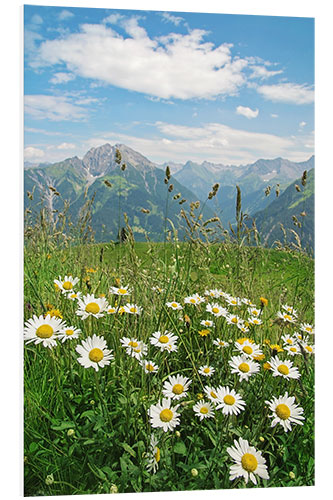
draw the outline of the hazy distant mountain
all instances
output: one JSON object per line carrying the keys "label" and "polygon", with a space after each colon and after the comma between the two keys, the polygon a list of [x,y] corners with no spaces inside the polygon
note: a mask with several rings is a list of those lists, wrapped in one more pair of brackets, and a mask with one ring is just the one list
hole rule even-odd
{"label": "hazy distant mountain", "polygon": [[[188,203],[196,201],[197,197],[187,188],[183,186],[172,177],[169,184],[173,184],[174,188],[172,192],[168,194],[168,187],[164,182],[165,174],[144,156],[128,147],[122,144],[114,145],[106,144],[97,148],[91,148],[81,160],[76,156],[43,168],[25,169],[25,191],[32,192],[35,185],[34,199],[32,203],[26,196],[26,204],[36,207],[42,198],[50,211],[60,209],[62,205],[62,198],[70,202],[69,212],[75,220],[88,197],[95,195],[92,214],[92,225],[95,232],[97,242],[117,238],[119,226],[119,214],[123,226],[123,212],[127,213],[131,227],[137,240],[145,239],[145,230],[152,240],[163,240],[164,221],[167,195],[169,199],[167,216],[178,226],[179,204],[180,199],[174,201],[173,196],[179,192],[187,201],[183,206],[188,208]],[[210,218],[213,214],[209,208],[205,208],[203,212],[204,218]],[[116,152],[117,148],[121,152],[121,166],[116,162]],[[48,186],[55,188],[60,194],[61,198],[54,193]],[[149,210],[149,213],[142,213],[141,208]],[[122,164],[126,165],[125,170],[120,169]]]}
{"label": "hazy distant mountain", "polygon": [[[290,230],[294,230],[298,234],[303,248],[314,249],[314,168],[308,172],[306,185],[303,188],[300,178],[290,184],[280,196],[275,198],[265,209],[258,212],[253,215],[258,229],[261,236],[261,242],[268,246],[272,246],[275,241],[284,241],[284,235],[280,224],[283,224],[286,231],[286,243],[295,242],[295,237]],[[301,227],[298,227],[297,221],[301,222]],[[299,191],[295,188],[297,184]],[[293,219],[294,216],[298,220]]]}

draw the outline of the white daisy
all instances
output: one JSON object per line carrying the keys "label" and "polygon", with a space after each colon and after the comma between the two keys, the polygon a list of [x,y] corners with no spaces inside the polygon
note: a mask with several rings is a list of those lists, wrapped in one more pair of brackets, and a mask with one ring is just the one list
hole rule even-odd
{"label": "white daisy", "polygon": [[95,318],[99,318],[103,317],[104,313],[108,307],[108,303],[105,297],[95,297],[94,294],[88,294],[87,296],[83,296],[82,298],[78,299],[78,304],[79,308],[76,312],[77,315],[81,317],[82,320],[84,320],[90,316],[94,316]]}
{"label": "white daisy", "polygon": [[272,414],[268,417],[273,418],[271,426],[272,427],[279,423],[283,427],[285,432],[293,430],[291,424],[297,424],[302,425],[304,424],[300,421],[305,419],[302,415],[304,411],[302,408],[295,404],[295,397],[289,397],[287,391],[284,396],[280,396],[279,398],[274,397],[272,401],[265,401],[269,406],[269,407],[272,412]]}
{"label": "white daisy", "polygon": [[247,333],[249,332],[249,328],[242,323],[238,324],[237,326],[242,333]]}
{"label": "white daisy", "polygon": [[222,413],[226,415],[237,415],[245,409],[246,403],[242,399],[240,395],[233,389],[230,390],[228,386],[224,387],[220,387],[217,391],[217,404],[216,409],[222,409]]}
{"label": "white daisy", "polygon": [[262,324],[262,320],[260,318],[256,317],[249,317],[251,318],[247,318],[249,319],[247,320],[249,324],[256,325],[254,326],[260,325]]}
{"label": "white daisy", "polygon": [[74,301],[79,300],[77,299],[81,298],[82,294],[81,292],[72,292],[74,291],[67,293],[66,298],[67,296],[67,299]]}
{"label": "white daisy", "polygon": [[262,311],[254,307],[250,307],[249,306],[248,311],[251,316],[259,317],[261,312]]}
{"label": "white daisy", "polygon": [[184,303],[187,304],[195,305],[196,306],[200,304],[206,300],[197,293],[194,294],[194,295],[184,298]]}
{"label": "white daisy", "polygon": [[141,363],[142,367],[143,366],[145,373],[156,373],[158,370],[158,365],[152,361],[148,360],[142,360]]}
{"label": "white daisy", "polygon": [[283,360],[283,361],[278,358],[278,356],[275,356],[270,359],[269,363],[270,363],[273,376],[280,376],[284,378],[289,379],[291,378],[296,379],[300,377],[300,372],[299,374],[298,368],[294,367],[292,362],[288,360]]}
{"label": "white daisy", "polygon": [[212,367],[207,365],[204,365],[199,368],[198,373],[204,376],[210,377],[211,376],[212,376],[215,371],[216,370]]}
{"label": "white daisy", "polygon": [[303,343],[301,344],[305,352],[309,354],[314,354],[315,352],[315,346],[313,345],[311,345],[305,342],[301,342]]}
{"label": "white daisy", "polygon": [[86,368],[93,367],[97,371],[101,368],[105,366],[110,364],[110,361],[115,358],[112,354],[112,350],[108,350],[104,336],[100,337],[94,334],[86,339],[82,341],[82,345],[78,345],[75,350],[81,355],[77,360],[80,364]]}
{"label": "white daisy", "polygon": [[41,315],[38,317],[35,315],[27,321],[25,322],[24,335],[24,340],[27,344],[33,342],[36,344],[42,343],[44,347],[48,347],[51,348],[57,344],[56,339],[57,339],[57,335],[60,331],[66,324],[60,319],[55,317],[51,317],[48,313],[45,319],[43,315]]}
{"label": "white daisy", "polygon": [[315,332],[314,326],[310,324],[306,323],[301,323],[300,328],[302,331],[308,334],[314,334]]}
{"label": "white daisy", "polygon": [[58,337],[62,342],[63,344],[66,340],[73,339],[77,339],[82,332],[81,329],[77,328],[73,326],[64,326],[59,332]]}
{"label": "white daisy", "polygon": [[235,297],[228,295],[226,298],[227,303],[232,306],[240,306],[242,303],[241,299],[239,297]]}
{"label": "white daisy", "polygon": [[286,312],[284,312],[278,311],[277,315],[278,319],[280,319],[287,323],[295,323],[297,319],[290,314]]}
{"label": "white daisy", "polygon": [[214,298],[218,298],[221,297],[222,292],[223,294],[222,290],[216,289],[212,289],[210,290],[205,290],[204,294],[207,296]]}
{"label": "white daisy", "polygon": [[128,285],[124,287],[110,287],[109,291],[110,291],[111,294],[121,296],[126,296],[130,295],[132,290],[130,289]]}
{"label": "white daisy", "polygon": [[162,428],[164,432],[170,430],[172,431],[180,423],[179,418],[180,414],[176,411],[180,405],[177,405],[171,408],[171,400],[168,398],[164,398],[161,402],[151,406],[148,411],[148,415],[150,418],[150,422],[153,428]]}
{"label": "white daisy", "polygon": [[220,350],[221,349],[225,347],[228,347],[229,345],[229,343],[225,341],[224,341],[221,339],[217,338],[217,339],[213,341],[213,344],[217,346]]}
{"label": "white daisy", "polygon": [[234,356],[230,359],[228,363],[231,368],[231,373],[235,373],[239,375],[240,381],[244,379],[247,381],[249,377],[258,372],[260,368],[259,363],[255,362],[244,355]]}
{"label": "white daisy", "polygon": [[151,437],[148,455],[147,456],[146,458],[148,463],[147,464],[146,468],[148,472],[152,472],[155,474],[159,466],[160,456],[160,448],[157,446],[158,442],[157,438],[152,434]]}
{"label": "white daisy", "polygon": [[165,397],[172,399],[177,400],[181,398],[186,397],[188,389],[192,381],[188,378],[179,374],[175,376],[170,375],[166,381],[164,382],[162,392]]}
{"label": "white daisy", "polygon": [[226,320],[227,324],[232,325],[238,326],[240,323],[240,325],[244,325],[244,321],[238,316],[234,314],[229,314],[226,316]]}
{"label": "white daisy", "polygon": [[213,327],[214,325],[213,321],[209,320],[202,320],[200,323],[200,325],[207,327]]}
{"label": "white daisy", "polygon": [[107,313],[107,314],[111,315],[112,314],[116,314],[117,312],[117,307],[113,306],[111,306],[109,305],[106,311]]}
{"label": "white daisy", "polygon": [[167,301],[166,306],[174,310],[180,310],[184,308],[177,302],[175,301],[171,301],[173,302],[168,302]]}
{"label": "white daisy", "polygon": [[63,280],[60,275],[58,280],[54,279],[54,282],[62,292],[64,294],[66,294],[73,291],[75,285],[79,282],[79,278],[78,277],[74,278],[70,275],[71,276],[65,276]]}
{"label": "white daisy", "polygon": [[286,304],[284,305],[282,305],[282,309],[288,313],[290,315],[295,316],[293,317],[297,318],[297,311],[292,307]]}
{"label": "white daisy", "polygon": [[288,352],[291,356],[294,356],[301,353],[300,347],[296,344],[292,344],[292,345],[287,344],[284,346],[284,350]]}
{"label": "white daisy", "polygon": [[282,340],[284,345],[290,345],[290,346],[295,344],[296,340],[294,336],[291,336],[286,334],[282,336],[281,339]]}
{"label": "white daisy", "polygon": [[159,331],[155,332],[154,332],[150,338],[150,343],[155,346],[160,348],[161,351],[167,350],[170,351],[176,351],[177,347],[176,343],[178,339],[178,336],[177,336],[172,333],[166,330],[163,334]]}
{"label": "white daisy", "polygon": [[148,346],[142,341],[138,341],[136,346],[132,345],[126,349],[126,353],[132,357],[134,357],[138,360],[140,361],[143,357],[145,357],[148,351]]}
{"label": "white daisy", "polygon": [[211,387],[213,386],[205,386],[204,391],[207,396],[209,400],[216,404],[218,399],[217,393],[221,386],[220,386],[217,388]]}
{"label": "white daisy", "polygon": [[142,307],[138,306],[139,305],[127,303],[124,307],[125,312],[131,314],[140,315],[142,311]]}
{"label": "white daisy", "polygon": [[217,303],[212,303],[214,304],[207,304],[206,309],[206,311],[212,314],[216,317],[224,316],[225,317],[228,313],[228,311]]}
{"label": "white daisy", "polygon": [[210,418],[214,417],[214,411],[213,407],[210,402],[206,402],[203,400],[198,401],[193,407],[193,409],[197,417],[198,416],[200,420],[200,421],[206,418]]}
{"label": "white daisy", "polygon": [[263,354],[261,349],[259,345],[253,343],[248,340],[245,340],[241,343],[237,341],[235,343],[235,347],[243,354],[253,359],[254,357],[259,356]]}
{"label": "white daisy", "polygon": [[241,301],[243,303],[246,305],[251,306],[249,307],[253,307],[255,306],[250,299],[244,298],[242,298]]}
{"label": "white daisy", "polygon": [[248,441],[241,438],[238,441],[234,439],[234,447],[228,447],[227,451],[235,463],[235,464],[230,467],[230,480],[233,480],[239,477],[244,477],[246,484],[249,479],[256,485],[257,484],[256,475],[264,479],[270,479],[267,470],[266,461],[259,450],[258,452],[254,447],[249,445]]}
{"label": "white daisy", "polygon": [[294,339],[296,343],[308,343],[309,339],[309,336],[307,335],[302,334],[304,333],[299,333],[295,332],[293,336]]}

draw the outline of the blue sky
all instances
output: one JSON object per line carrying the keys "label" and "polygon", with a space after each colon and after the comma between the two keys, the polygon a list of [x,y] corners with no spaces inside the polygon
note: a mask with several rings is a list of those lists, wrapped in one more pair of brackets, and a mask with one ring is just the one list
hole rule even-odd
{"label": "blue sky", "polygon": [[25,43],[24,72],[25,115],[25,160],[34,162],[57,161],[76,155],[82,157],[90,148],[106,143],[124,143],[156,162],[173,161],[183,163],[188,160],[232,164],[249,163],[259,158],[274,158],[280,156],[295,161],[307,160],[314,152],[314,19],[308,18],[188,13],[31,6],[24,6]]}

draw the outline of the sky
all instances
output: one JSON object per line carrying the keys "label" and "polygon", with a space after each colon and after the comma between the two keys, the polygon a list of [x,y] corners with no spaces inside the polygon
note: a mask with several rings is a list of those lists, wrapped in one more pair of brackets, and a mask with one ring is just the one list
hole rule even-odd
{"label": "sky", "polygon": [[184,163],[189,160],[239,165],[253,162],[258,159],[282,157],[294,161],[305,161],[314,153],[314,18],[156,11],[35,6],[25,5],[24,10],[24,160],[31,162],[56,162],[75,155],[82,158],[89,149],[107,143],[124,143],[156,163],[171,162]]}

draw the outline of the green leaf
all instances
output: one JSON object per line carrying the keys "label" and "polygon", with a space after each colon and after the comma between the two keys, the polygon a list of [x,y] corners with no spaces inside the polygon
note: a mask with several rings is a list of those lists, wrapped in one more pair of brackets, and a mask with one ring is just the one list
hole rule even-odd
{"label": "green leaf", "polygon": [[174,452],[181,455],[186,456],[187,454],[187,450],[185,445],[183,441],[177,441],[174,446]]}
{"label": "green leaf", "polygon": [[126,443],[121,443],[121,445],[124,449],[126,451],[133,457],[136,457],[136,452]]}
{"label": "green leaf", "polygon": [[34,442],[32,442],[31,444],[30,442],[29,448],[29,452],[32,453],[36,452],[38,448],[38,443]]}
{"label": "green leaf", "polygon": [[71,421],[67,422],[63,421],[65,422],[61,422],[59,425],[55,425],[51,426],[51,429],[54,430],[62,431],[63,430],[75,427],[75,426],[74,422]]}

